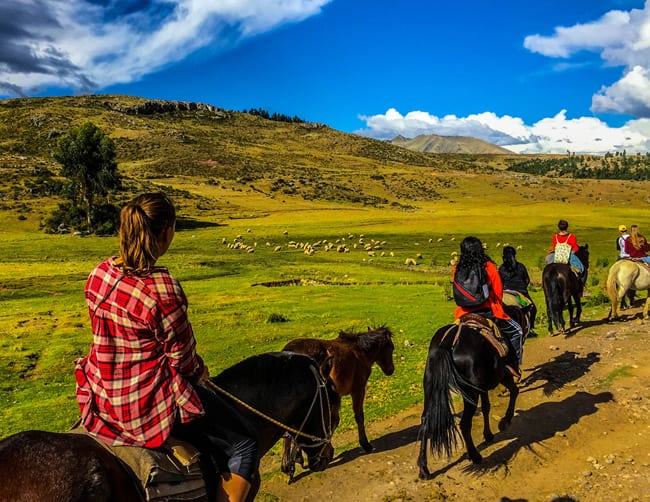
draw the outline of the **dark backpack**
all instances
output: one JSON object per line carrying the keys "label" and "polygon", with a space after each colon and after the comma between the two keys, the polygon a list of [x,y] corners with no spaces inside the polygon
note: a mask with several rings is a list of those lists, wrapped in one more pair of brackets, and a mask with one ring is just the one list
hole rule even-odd
{"label": "dark backpack", "polygon": [[472,267],[460,269],[457,266],[453,279],[453,283],[452,287],[454,299],[457,305],[463,307],[475,307],[484,303],[489,298],[489,288],[487,282],[487,276],[483,267],[475,263]]}

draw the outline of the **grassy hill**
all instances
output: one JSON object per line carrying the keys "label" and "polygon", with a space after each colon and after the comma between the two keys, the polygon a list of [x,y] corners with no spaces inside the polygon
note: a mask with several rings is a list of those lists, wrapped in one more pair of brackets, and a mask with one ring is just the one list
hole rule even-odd
{"label": "grassy hill", "polygon": [[[166,190],[177,204],[180,218],[176,238],[164,262],[182,282],[190,303],[190,314],[201,352],[214,373],[249,355],[281,348],[290,339],[305,336],[333,338],[340,329],[365,329],[368,325],[388,324],[396,334],[396,373],[390,379],[374,372],[366,401],[367,422],[388,415],[422,400],[421,377],[432,330],[449,321],[454,304],[449,299],[450,262],[463,236],[474,234],[485,242],[492,257],[498,262],[505,242],[521,247],[517,257],[528,266],[533,282],[533,297],[540,307],[540,332],[544,323],[541,267],[558,218],[567,218],[581,243],[588,242],[591,252],[589,288],[595,293],[586,301],[585,320],[602,318],[607,308],[602,291],[608,268],[616,256],[614,245],[618,225],[637,223],[647,232],[648,182],[553,178],[505,170],[520,155],[428,154],[337,131],[325,125],[278,122],[202,104],[151,101],[124,96],[84,96],[80,97],[19,99],[0,102],[0,302],[0,435],[32,427],[62,430],[77,417],[71,361],[86,353],[90,336],[83,290],[86,277],[95,264],[118,249],[116,237],[48,235],[38,228],[41,220],[60,200],[51,190],[59,169],[50,154],[59,136],[72,127],[90,120],[114,139],[127,191],[112,196],[117,203],[142,190]],[[344,410],[342,429],[355,427],[348,405]],[[545,350],[548,340],[531,341],[526,350]]]}

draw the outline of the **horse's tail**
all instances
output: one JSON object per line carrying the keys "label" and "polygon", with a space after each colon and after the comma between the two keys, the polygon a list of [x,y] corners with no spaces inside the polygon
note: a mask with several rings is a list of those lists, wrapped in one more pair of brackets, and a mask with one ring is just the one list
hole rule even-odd
{"label": "horse's tail", "polygon": [[[465,399],[472,400],[463,390],[463,386],[473,386],[459,374],[453,362],[451,349],[439,346],[435,335],[429,348],[423,383],[424,391],[424,409],[420,431],[420,435],[425,435],[430,441],[431,453],[440,455],[444,452],[449,457],[457,446],[459,432],[455,422],[453,404],[451,394],[452,389]],[[452,329],[450,326],[442,329]]]}
{"label": "horse's tail", "polygon": [[562,289],[560,285],[558,276],[557,271],[553,270],[548,279],[549,293],[549,302],[553,313],[559,313],[561,314],[564,308],[564,298]]}
{"label": "horse's tail", "polygon": [[608,296],[610,300],[610,312],[608,317],[616,317],[618,312],[618,303],[619,299],[618,294],[618,287],[617,272],[620,267],[616,266],[622,262],[617,262],[611,267],[609,271],[606,285],[607,291]]}

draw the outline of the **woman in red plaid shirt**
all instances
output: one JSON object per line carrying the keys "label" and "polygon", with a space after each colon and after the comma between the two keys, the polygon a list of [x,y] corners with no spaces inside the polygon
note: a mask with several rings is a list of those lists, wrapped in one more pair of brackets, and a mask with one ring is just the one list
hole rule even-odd
{"label": "woman in red plaid shirt", "polygon": [[150,448],[160,447],[171,434],[192,443],[213,461],[215,468],[221,475],[221,483],[206,480],[217,492],[217,500],[244,500],[258,466],[256,435],[240,414],[219,396],[198,384],[210,374],[196,350],[196,342],[187,314],[187,299],[178,281],[171,276],[165,267],[156,267],[155,263],[168,249],[174,237],[176,217],[174,205],[163,193],[148,193],[136,197],[122,209],[120,217],[120,256],[107,259],[98,265],[88,278],[85,293],[92,323],[93,341],[88,356],[76,361],[77,397],[84,427],[92,434],[111,445],[135,445]]}

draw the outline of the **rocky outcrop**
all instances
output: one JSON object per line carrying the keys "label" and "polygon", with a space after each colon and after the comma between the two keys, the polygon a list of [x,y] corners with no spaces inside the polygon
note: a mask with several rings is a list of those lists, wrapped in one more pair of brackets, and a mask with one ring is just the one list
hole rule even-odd
{"label": "rocky outcrop", "polygon": [[148,115],[190,111],[205,112],[212,114],[214,118],[219,119],[228,118],[229,114],[226,110],[207,104],[193,102],[173,101],[157,101],[149,100],[133,106],[125,106],[109,101],[104,101],[103,105],[107,108],[118,112],[130,115]]}

